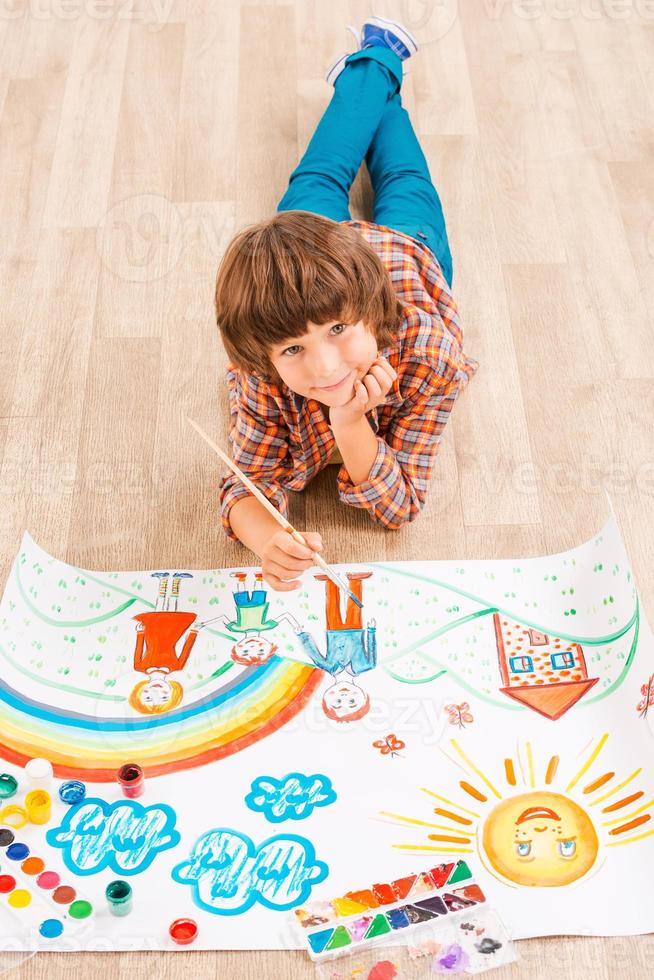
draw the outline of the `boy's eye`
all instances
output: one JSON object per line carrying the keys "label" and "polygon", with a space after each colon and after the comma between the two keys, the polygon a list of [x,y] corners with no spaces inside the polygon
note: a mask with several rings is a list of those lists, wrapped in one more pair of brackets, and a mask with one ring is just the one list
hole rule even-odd
{"label": "boy's eye", "polygon": [[282,355],[285,356],[292,356],[298,353],[301,349],[301,345],[293,345],[283,350]]}
{"label": "boy's eye", "polygon": [[345,329],[347,325],[340,323],[342,324],[337,324],[333,325],[330,329],[330,333],[334,335],[338,335],[342,333]]}

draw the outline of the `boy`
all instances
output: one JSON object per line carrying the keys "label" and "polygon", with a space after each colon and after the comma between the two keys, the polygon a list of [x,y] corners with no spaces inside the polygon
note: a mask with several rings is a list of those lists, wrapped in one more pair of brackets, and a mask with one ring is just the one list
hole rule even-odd
{"label": "boy", "polygon": [[[219,267],[216,286],[216,318],[230,362],[227,374],[233,458],[284,515],[288,510],[287,490],[301,491],[319,470],[332,461],[340,464],[337,481],[341,502],[367,510],[373,520],[395,530],[416,517],[421,509],[441,436],[457,396],[480,366],[464,354],[457,309],[451,295],[452,265],[441,203],[399,92],[403,76],[402,62],[418,50],[415,40],[402,25],[376,16],[364,22],[356,53],[339,57],[326,76],[336,90],[277,208],[277,215],[239,233],[231,242]],[[300,587],[299,574],[312,564],[312,554],[322,546],[319,533],[304,533],[309,547],[302,547],[285,532],[231,473],[220,482],[221,515],[225,532],[260,555],[263,575],[274,590],[287,591]],[[348,192],[364,156],[375,194],[373,222],[351,220]]]}

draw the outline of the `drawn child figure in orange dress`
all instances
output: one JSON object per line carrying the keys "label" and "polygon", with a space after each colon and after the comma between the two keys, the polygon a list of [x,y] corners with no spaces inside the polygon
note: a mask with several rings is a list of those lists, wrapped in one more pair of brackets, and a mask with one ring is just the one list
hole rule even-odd
{"label": "drawn child figure in orange dress", "polygon": [[[159,578],[160,585],[155,610],[136,615],[136,643],[134,655],[134,670],[146,674],[146,680],[138,682],[129,697],[129,704],[141,713],[152,714],[168,711],[180,704],[183,694],[181,683],[169,679],[170,674],[184,669],[203,623],[192,626],[197,614],[178,610],[178,604],[180,583],[183,578],[193,578],[190,573],[173,573],[171,595],[167,596],[168,581],[170,577],[169,572],[154,572],[151,577]],[[177,645],[188,629],[181,651],[177,652]],[[174,609],[170,608],[170,599],[174,602]]]}
{"label": "drawn child figure in orange dress", "polygon": [[[369,711],[370,705],[369,695],[354,681],[354,676],[374,668],[377,662],[376,623],[371,619],[364,629],[362,618],[362,609],[348,595],[345,618],[341,614],[340,589],[325,575],[316,575],[315,579],[326,582],[326,655],[320,652],[312,636],[305,631],[298,631],[298,636],[306,652],[317,666],[333,675],[333,682],[324,693],[322,701],[323,710],[328,718],[339,722],[354,721],[363,717]],[[371,572],[346,573],[352,593],[362,602],[362,580],[371,576]]]}

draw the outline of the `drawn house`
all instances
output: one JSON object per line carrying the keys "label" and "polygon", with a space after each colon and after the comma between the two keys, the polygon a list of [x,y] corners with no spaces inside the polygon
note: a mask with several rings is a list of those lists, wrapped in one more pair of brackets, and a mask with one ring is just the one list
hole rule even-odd
{"label": "drawn house", "polygon": [[571,643],[559,637],[542,633],[521,623],[512,621],[496,612],[493,616],[499,663],[503,686],[499,689],[506,695],[548,718],[554,720],[560,717],[582,697],[597,682],[599,678],[588,678],[583,648],[577,643]]}

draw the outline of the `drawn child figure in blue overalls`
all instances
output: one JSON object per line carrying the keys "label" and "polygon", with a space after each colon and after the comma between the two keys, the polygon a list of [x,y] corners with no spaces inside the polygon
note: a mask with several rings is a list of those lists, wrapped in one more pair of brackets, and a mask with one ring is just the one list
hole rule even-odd
{"label": "drawn child figure in blue overalls", "polygon": [[[297,634],[307,654],[317,666],[333,675],[333,682],[323,695],[322,706],[328,718],[341,722],[359,720],[369,711],[370,703],[368,694],[354,682],[354,677],[375,667],[377,662],[376,624],[373,618],[364,629],[362,619],[362,609],[348,595],[345,620],[342,616],[339,587],[324,575],[315,575],[316,580],[326,582],[326,655],[321,653],[311,635],[305,631],[299,630]],[[362,601],[362,580],[371,576],[371,572],[347,573],[351,590],[358,599]]]}
{"label": "drawn child figure in blue overalls", "polygon": [[247,588],[247,572],[233,572],[229,574],[237,580],[237,587],[233,595],[236,608],[236,620],[231,621],[225,616],[218,617],[231,633],[243,634],[233,647],[231,653],[232,660],[245,666],[259,666],[265,664],[277,650],[277,646],[270,640],[261,634],[278,626],[281,621],[287,621],[297,633],[300,628],[299,624],[291,614],[286,612],[281,613],[277,620],[268,618],[269,602],[267,598],[267,591],[263,586],[262,571],[256,571],[254,587],[250,592]]}

